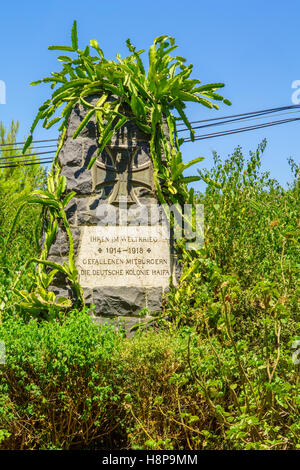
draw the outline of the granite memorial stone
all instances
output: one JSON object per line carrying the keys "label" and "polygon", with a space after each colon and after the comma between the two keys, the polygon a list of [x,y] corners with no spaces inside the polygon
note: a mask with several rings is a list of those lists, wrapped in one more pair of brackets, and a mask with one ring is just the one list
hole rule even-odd
{"label": "granite memorial stone", "polygon": [[[160,310],[163,294],[169,287],[170,277],[175,283],[175,257],[169,237],[168,228],[164,224],[163,212],[156,197],[150,148],[150,137],[141,131],[131,119],[116,132],[111,141],[99,156],[91,170],[87,168],[90,159],[98,153],[98,138],[96,122],[93,118],[75,140],[71,137],[87,112],[80,104],[71,112],[66,138],[59,155],[61,174],[66,176],[67,184],[66,192],[76,191],[76,195],[70,202],[67,208],[67,216],[73,234],[79,280],[83,290],[86,303],[95,305],[95,316],[98,320],[123,318],[128,327],[139,321],[138,313],[145,307],[151,312]],[[67,261],[68,249],[68,241],[64,229],[60,227],[55,241],[51,248],[50,259],[60,263]],[[72,292],[65,279],[57,277],[52,289],[58,295],[71,296]],[[96,103],[98,97],[92,97],[89,101]]]}

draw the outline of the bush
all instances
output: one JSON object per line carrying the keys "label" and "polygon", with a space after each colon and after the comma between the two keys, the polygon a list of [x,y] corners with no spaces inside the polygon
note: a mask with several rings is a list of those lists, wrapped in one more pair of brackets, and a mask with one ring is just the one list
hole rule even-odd
{"label": "bush", "polygon": [[[296,166],[290,161],[296,180],[285,190],[266,174],[259,174],[262,146],[245,161],[240,148],[222,164],[216,154],[214,169],[200,173],[208,185],[205,194],[197,195],[205,207],[206,230],[205,245],[197,255],[190,254],[180,285],[170,291],[162,313],[151,330],[138,332],[131,339],[107,326],[100,327],[93,323],[87,311],[74,311],[68,316],[46,321],[26,320],[14,315],[8,301],[4,320],[0,325],[0,340],[5,342],[8,362],[0,367],[0,448],[5,449],[125,449],[299,449],[299,366],[292,362],[292,343],[299,338],[299,179]],[[15,242],[23,257],[23,264],[29,256],[21,232]],[[13,252],[6,261],[10,278],[14,280]],[[2,293],[6,290],[5,277],[1,277]]]}
{"label": "bush", "polygon": [[288,347],[282,348],[280,362],[270,356],[267,361],[260,349],[251,347],[247,339],[236,342],[231,340],[230,326],[225,326],[222,338],[212,338],[187,327],[174,331],[151,331],[138,333],[132,340],[107,326],[100,327],[93,323],[87,312],[74,311],[66,319],[27,323],[17,318],[7,320],[0,326],[0,339],[6,343],[7,363],[1,367],[0,380],[1,397],[0,424],[2,431],[1,449],[114,449],[128,448],[141,449],[241,449],[296,448],[299,429],[297,412],[296,375]]}
{"label": "bush", "polygon": [[112,386],[114,379],[111,375],[112,355],[118,349],[120,336],[107,327],[99,329],[91,320],[86,312],[74,312],[61,322],[57,320],[40,323],[34,320],[26,324],[21,318],[10,318],[0,326],[0,336],[6,347],[6,365],[1,367],[1,390],[0,427],[8,430],[11,435],[3,444],[5,448],[31,449],[36,448],[67,448],[71,446],[86,446],[101,435],[109,434],[118,417],[115,411],[115,403],[119,398]]}

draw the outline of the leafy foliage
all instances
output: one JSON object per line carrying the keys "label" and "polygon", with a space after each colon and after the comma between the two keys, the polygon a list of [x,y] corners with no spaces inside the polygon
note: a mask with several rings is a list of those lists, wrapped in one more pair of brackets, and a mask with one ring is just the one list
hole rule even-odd
{"label": "leafy foliage", "polygon": [[[48,290],[54,276],[59,272],[66,276],[70,283],[76,296],[77,302],[83,304],[82,290],[78,282],[77,270],[75,266],[73,239],[65,212],[65,208],[75,193],[71,193],[63,196],[66,185],[66,179],[57,172],[51,171],[46,178],[44,171],[37,165],[32,171],[21,165],[8,174],[5,167],[3,173],[3,191],[6,196],[12,188],[18,195],[18,208],[14,213],[14,217],[8,231],[2,237],[2,247],[1,256],[5,261],[13,246],[12,237],[16,232],[16,227],[22,230],[20,223],[21,212],[29,206],[37,206],[43,210],[33,211],[35,216],[30,225],[34,235],[35,256],[27,260],[18,271],[18,275],[10,289],[22,299],[15,305],[19,309],[29,311],[34,315],[48,315],[49,311],[66,309],[70,309],[72,303],[70,299],[62,298],[56,299],[54,293]],[[69,264],[62,266],[57,263],[47,261],[48,254],[58,229],[58,220],[61,220],[65,228],[69,241]],[[18,285],[31,263],[37,263],[38,267],[29,288],[19,290]],[[12,124],[5,143],[15,143],[18,125]],[[42,236],[44,236],[44,244],[39,259],[37,255],[40,250]],[[39,176],[43,174],[43,188],[39,189]],[[10,186],[6,186],[10,181],[15,182]],[[47,182],[47,191],[44,187]],[[7,219],[11,222],[11,216]],[[57,152],[62,148],[59,146]]]}
{"label": "leafy foliage", "polygon": [[[41,212],[39,207],[27,206],[25,207],[21,218],[15,228],[10,244],[4,250],[4,243],[18,209],[19,204],[25,198],[35,189],[42,189],[45,184],[46,175],[43,167],[37,164],[32,166],[24,166],[20,165],[16,167],[0,168],[0,197],[1,201],[0,208],[0,318],[2,312],[7,310],[9,305],[13,310],[16,299],[15,291],[14,287],[26,289],[30,289],[32,285],[33,266],[26,269],[26,263],[28,258],[37,256],[39,249],[36,238],[36,232],[39,227],[39,223]],[[0,148],[0,157],[8,157],[19,154],[20,150],[14,150],[19,126],[18,122],[12,122],[8,129],[8,131],[0,121],[0,142],[6,146]],[[18,281],[18,275],[26,270],[26,274]],[[33,155],[27,158],[37,160],[38,156]],[[34,153],[30,148],[30,153]]]}
{"label": "leafy foliage", "polygon": [[[90,57],[89,48],[79,52],[75,23],[72,30],[72,46],[56,46],[50,48],[78,54],[76,59],[60,55],[63,66],[62,75],[54,73],[44,81],[60,86],[40,111],[34,126],[40,118],[49,126],[59,104],[65,106],[62,113],[62,146],[69,111],[78,102],[88,107],[85,97],[99,92],[101,97],[96,108],[91,107],[86,122],[76,132],[76,138],[92,114],[96,113],[102,145],[109,141],[112,131],[129,116],[121,110],[125,102],[138,124],[150,136],[157,177],[164,179],[162,190],[156,187],[162,201],[199,201],[205,206],[205,243],[201,251],[183,252],[184,270],[179,286],[168,293],[163,313],[155,319],[148,331],[138,331],[131,340],[109,326],[93,324],[86,309],[65,314],[71,305],[48,296],[47,286],[57,271],[63,272],[81,295],[73,262],[72,238],[64,212],[67,201],[64,192],[65,184],[55,160],[45,191],[39,177],[19,179],[21,168],[0,179],[1,196],[11,205],[0,207],[1,238],[7,237],[12,217],[13,197],[9,192],[10,183],[29,201],[18,211],[13,228],[14,239],[1,250],[0,293],[2,316],[0,324],[0,340],[5,342],[7,355],[6,364],[0,366],[0,444],[2,449],[134,448],[139,449],[299,449],[299,365],[292,362],[292,343],[299,338],[299,169],[290,159],[295,181],[285,190],[267,173],[261,175],[260,168],[265,142],[246,161],[239,147],[224,163],[215,153],[213,169],[199,171],[199,177],[208,184],[205,193],[195,195],[186,188],[182,173],[186,167],[182,162],[173,109],[184,119],[180,106],[188,99],[217,99],[212,86],[203,87],[189,79],[190,66],[186,67],[181,57],[169,62],[169,54],[175,45],[169,37],[156,38],[149,52],[149,71],[146,77],[140,55],[128,41],[131,56],[116,63],[105,60],[97,41],[90,41],[99,57]],[[59,222],[63,223],[69,236],[70,250],[69,265],[62,266],[47,262],[47,254]],[[27,286],[33,282],[38,289],[32,295],[21,289],[23,310],[39,318],[19,317],[12,308],[12,284],[19,286],[21,280]],[[45,243],[39,260],[34,242],[33,220],[41,206],[45,227]],[[167,120],[169,136],[164,136],[163,119]],[[33,276],[31,259],[39,265]],[[49,313],[46,322],[42,319],[47,308]],[[162,166],[162,153],[168,162]],[[20,269],[27,275],[20,278]],[[175,75],[176,66],[182,71]],[[11,136],[16,135],[12,125]]]}
{"label": "leafy foliage", "polygon": [[[35,319],[28,322],[15,318],[8,319],[4,325],[0,325],[0,337],[6,343],[7,359],[5,367],[0,367],[0,426],[7,430],[11,435],[8,442],[3,444],[21,449],[36,448],[42,449],[65,448],[88,445],[103,434],[108,434],[116,423],[111,423],[114,404],[118,398],[117,389],[112,388],[113,378],[110,371],[113,348],[118,349],[118,336],[109,327],[100,329],[92,323],[87,313],[75,311],[62,322],[57,320],[51,322],[45,321],[40,325]],[[114,419],[118,420],[117,414]]]}
{"label": "leafy foliage", "polygon": [[[206,192],[197,196],[206,208],[206,241],[198,259],[193,252],[186,265],[181,284],[168,295],[163,313],[148,331],[138,331],[131,339],[109,326],[92,324],[88,310],[57,314],[51,321],[23,318],[8,313],[0,325],[0,340],[6,344],[6,365],[0,365],[0,445],[2,449],[106,449],[117,448],[148,449],[259,449],[299,449],[299,366],[292,361],[292,343],[299,338],[299,173],[296,165],[290,160],[295,179],[287,189],[283,189],[267,174],[260,174],[261,153],[264,149],[265,142],[245,161],[240,148],[223,162],[216,154],[212,170],[202,170],[201,175],[207,182]],[[24,260],[31,257],[31,253],[22,252]]]}
{"label": "leafy foliage", "polygon": [[289,347],[282,346],[280,359],[271,381],[266,378],[266,362],[258,347],[249,344],[249,336],[235,343],[231,342],[228,327],[223,330],[223,341],[216,336],[210,337],[205,331],[196,333],[194,329],[183,328],[172,331],[152,331],[138,333],[133,339],[127,339],[107,325],[100,327],[92,323],[87,312],[74,311],[68,317],[40,323],[34,320],[26,323],[19,319],[9,319],[0,326],[0,339],[6,343],[7,364],[0,367],[0,427],[6,430],[1,449],[105,449],[118,448],[149,449],[286,449],[297,448],[299,427],[297,410],[298,406],[296,372],[291,360]]}
{"label": "leafy foliage", "polygon": [[[57,57],[63,66],[62,71],[53,73],[48,77],[33,83],[35,85],[42,82],[51,83],[51,88],[55,90],[50,98],[41,106],[31,129],[31,133],[24,148],[31,142],[33,130],[41,119],[46,129],[61,121],[60,130],[65,131],[72,108],[79,102],[89,110],[74,134],[73,139],[79,135],[93,115],[96,115],[99,134],[99,154],[103,150],[117,130],[129,119],[134,119],[137,125],[145,132],[151,135],[151,151],[155,172],[156,191],[162,201],[183,202],[192,199],[193,192],[188,192],[185,178],[182,174],[184,167],[180,150],[182,140],[178,139],[176,129],[176,119],[181,118],[189,129],[193,140],[194,132],[185,114],[186,102],[195,102],[211,108],[218,108],[218,105],[210,101],[223,101],[226,105],[231,103],[216,92],[224,83],[213,83],[200,86],[200,80],[189,78],[192,72],[193,65],[185,65],[186,60],[182,57],[169,55],[178,48],[173,37],[165,35],[156,38],[150,47],[148,55],[149,62],[147,75],[141,57],[144,50],[137,51],[128,38],[126,44],[131,54],[123,59],[117,53],[117,62],[106,59],[95,38],[90,41],[90,46],[86,46],[83,50],[78,49],[77,28],[75,21],[71,33],[72,46],[50,46],[48,49],[76,53],[75,59],[67,55]],[[87,102],[85,97],[97,94],[101,96],[95,106]],[[97,56],[90,55],[90,47],[96,51]],[[61,115],[51,119],[61,107]],[[93,157],[89,164],[89,168],[93,165],[97,157]],[[124,104],[130,111],[130,116],[124,110]],[[168,135],[164,131],[164,121],[167,125]],[[166,160],[166,165],[162,161],[162,151]],[[162,190],[159,178],[165,182]],[[197,163],[199,158],[192,162]]]}

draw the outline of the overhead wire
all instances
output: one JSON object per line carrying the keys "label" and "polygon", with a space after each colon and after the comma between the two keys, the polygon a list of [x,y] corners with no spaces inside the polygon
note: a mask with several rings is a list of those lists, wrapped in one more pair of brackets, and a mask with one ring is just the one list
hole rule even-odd
{"label": "overhead wire", "polygon": [[[56,149],[57,145],[58,139],[40,139],[31,142],[30,153],[22,154],[7,155],[6,152],[17,152],[22,149],[22,147],[26,142],[20,142],[4,143],[0,144],[0,168],[14,168],[24,166],[34,165],[41,164],[47,164],[52,162],[53,158],[49,156],[49,154],[55,154],[56,150],[39,151],[41,149],[52,148]],[[56,142],[56,144],[46,145],[34,145],[41,143],[47,143],[50,142]],[[37,157],[34,159],[27,159],[27,157]],[[46,155],[48,156],[44,156],[40,157],[42,155]],[[15,146],[20,146],[19,148]]]}
{"label": "overhead wire", "polygon": [[23,157],[36,156],[46,154],[51,154],[55,153],[55,150],[50,151],[49,149],[49,151],[34,153],[23,154],[7,156],[2,156],[1,155],[0,160],[4,160],[11,159],[19,158],[19,159]]}
{"label": "overhead wire", "polygon": [[[0,144],[0,168],[19,167],[22,165],[30,165],[42,163],[44,164],[52,162],[52,158],[48,157],[43,157],[36,159],[23,160],[27,157],[49,154],[54,154],[57,150],[51,150],[40,152],[35,150],[40,149],[57,147],[57,145],[34,145],[41,143],[58,142],[58,139],[41,139],[32,141],[29,151],[33,153],[9,155],[2,155],[7,152],[12,151],[18,151],[22,149],[15,146],[23,146],[25,142],[6,143]],[[191,121],[192,124],[206,123],[202,125],[191,127],[194,129],[200,129],[222,125],[228,125],[232,123],[241,121],[245,122],[263,118],[275,113],[282,111],[288,111],[283,113],[277,114],[277,116],[292,114],[300,112],[300,105],[291,105],[274,108],[272,108],[251,112],[243,113],[232,115],[195,121]],[[291,118],[268,122],[237,128],[230,129],[222,131],[205,134],[195,135],[193,139],[188,137],[184,138],[184,142],[188,142],[208,139],[265,128],[300,120],[300,118]],[[178,129],[178,132],[189,131],[188,127],[183,129]],[[185,123],[178,119],[178,125],[181,126]],[[298,111],[291,111],[296,108]],[[18,162],[13,160],[18,158]]]}
{"label": "overhead wire", "polygon": [[[2,147],[14,145],[23,145],[26,143],[24,142],[15,142],[13,143],[4,143],[0,144],[0,147]],[[48,139],[38,140],[32,141],[32,144],[36,143],[47,142],[51,142],[58,141],[57,137],[56,139]]]}
{"label": "overhead wire", "polygon": [[[30,149],[28,150],[35,151],[37,149],[51,148],[55,148],[58,146],[55,144],[53,145],[35,146],[30,147]],[[5,152],[13,151],[17,151],[16,152],[21,150],[23,148],[14,147],[16,148],[7,148],[0,150],[0,153],[2,150],[3,154]]]}
{"label": "overhead wire", "polygon": [[[209,134],[198,135],[194,136],[193,142],[194,141],[201,140],[228,135],[255,130],[267,127],[283,124],[300,120],[300,118],[290,118],[292,119],[287,119],[283,120],[275,121],[268,123],[259,124],[252,126],[245,127],[234,129],[230,129],[226,131],[221,132],[217,132]],[[183,140],[185,141],[183,142],[191,142],[192,140],[191,138],[187,138]]]}
{"label": "overhead wire", "polygon": [[29,163],[25,163],[21,162],[22,164],[17,163],[13,164],[10,164],[0,165],[0,168],[8,168],[19,167],[19,168],[23,166],[23,165],[26,166],[34,165],[43,163],[44,164],[51,163],[52,161],[52,159],[48,159],[50,160],[45,160],[41,162],[42,161],[35,160],[37,161],[32,161]]}
{"label": "overhead wire", "polygon": [[[287,105],[289,106],[284,106],[280,107],[272,108],[250,112],[231,115],[224,116],[220,117],[206,119],[194,121],[190,121],[190,124],[195,124],[205,122],[222,120],[223,119],[235,118],[240,117],[252,115],[259,115],[263,113],[266,114],[282,111],[289,109],[293,109],[300,108],[300,105]],[[178,125],[185,125],[182,119],[178,119]]]}
{"label": "overhead wire", "polygon": [[[231,119],[223,121],[216,122],[199,126],[193,126],[192,129],[200,129],[204,128],[230,124],[233,122],[237,122],[241,121],[246,122],[256,120],[264,119],[266,115],[264,113],[263,115],[259,115],[254,117],[248,117],[246,116],[241,118]],[[300,113],[300,109],[296,111],[291,111],[284,113],[280,113],[275,116],[291,115],[290,114]],[[185,129],[180,129],[176,132],[184,132],[191,131],[187,128],[183,128]]]}

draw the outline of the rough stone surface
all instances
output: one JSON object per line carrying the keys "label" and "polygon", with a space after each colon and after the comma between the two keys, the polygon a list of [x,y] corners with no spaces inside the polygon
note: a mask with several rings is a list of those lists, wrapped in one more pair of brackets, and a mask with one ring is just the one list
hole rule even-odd
{"label": "rough stone surface", "polygon": [[71,139],[67,139],[59,155],[59,161],[66,166],[75,167],[79,167],[83,165],[83,140],[80,136],[75,140]]}
{"label": "rough stone surface", "polygon": [[102,287],[101,289],[97,288],[93,289],[93,299],[95,306],[95,313],[100,315],[115,316],[126,316],[137,313],[143,308],[144,308],[146,303],[145,294],[145,289],[123,286],[125,287]]}
{"label": "rough stone surface", "polygon": [[83,288],[83,292],[86,304],[86,305],[90,306],[93,305],[93,293],[92,289],[87,288]]}
{"label": "rough stone surface", "polygon": [[95,312],[97,315],[118,316],[127,316],[136,314],[141,310],[147,306],[150,311],[159,311],[161,307],[162,292],[162,288],[153,288],[121,287],[104,287],[101,289],[93,289],[93,301],[95,305]]}
{"label": "rough stone surface", "polygon": [[85,166],[80,167],[72,166],[74,167],[62,166],[61,174],[65,176],[67,181],[67,187],[70,192],[75,190],[78,195],[89,195],[92,191],[92,182],[89,170]]}
{"label": "rough stone surface", "polygon": [[74,197],[68,204],[66,208],[66,214],[68,221],[70,225],[77,226],[77,201],[75,197]]}
{"label": "rough stone surface", "polygon": [[72,297],[72,293],[71,289],[66,287],[66,288],[54,286],[51,286],[50,289],[55,294],[58,299],[61,297],[66,297],[64,298]]}

